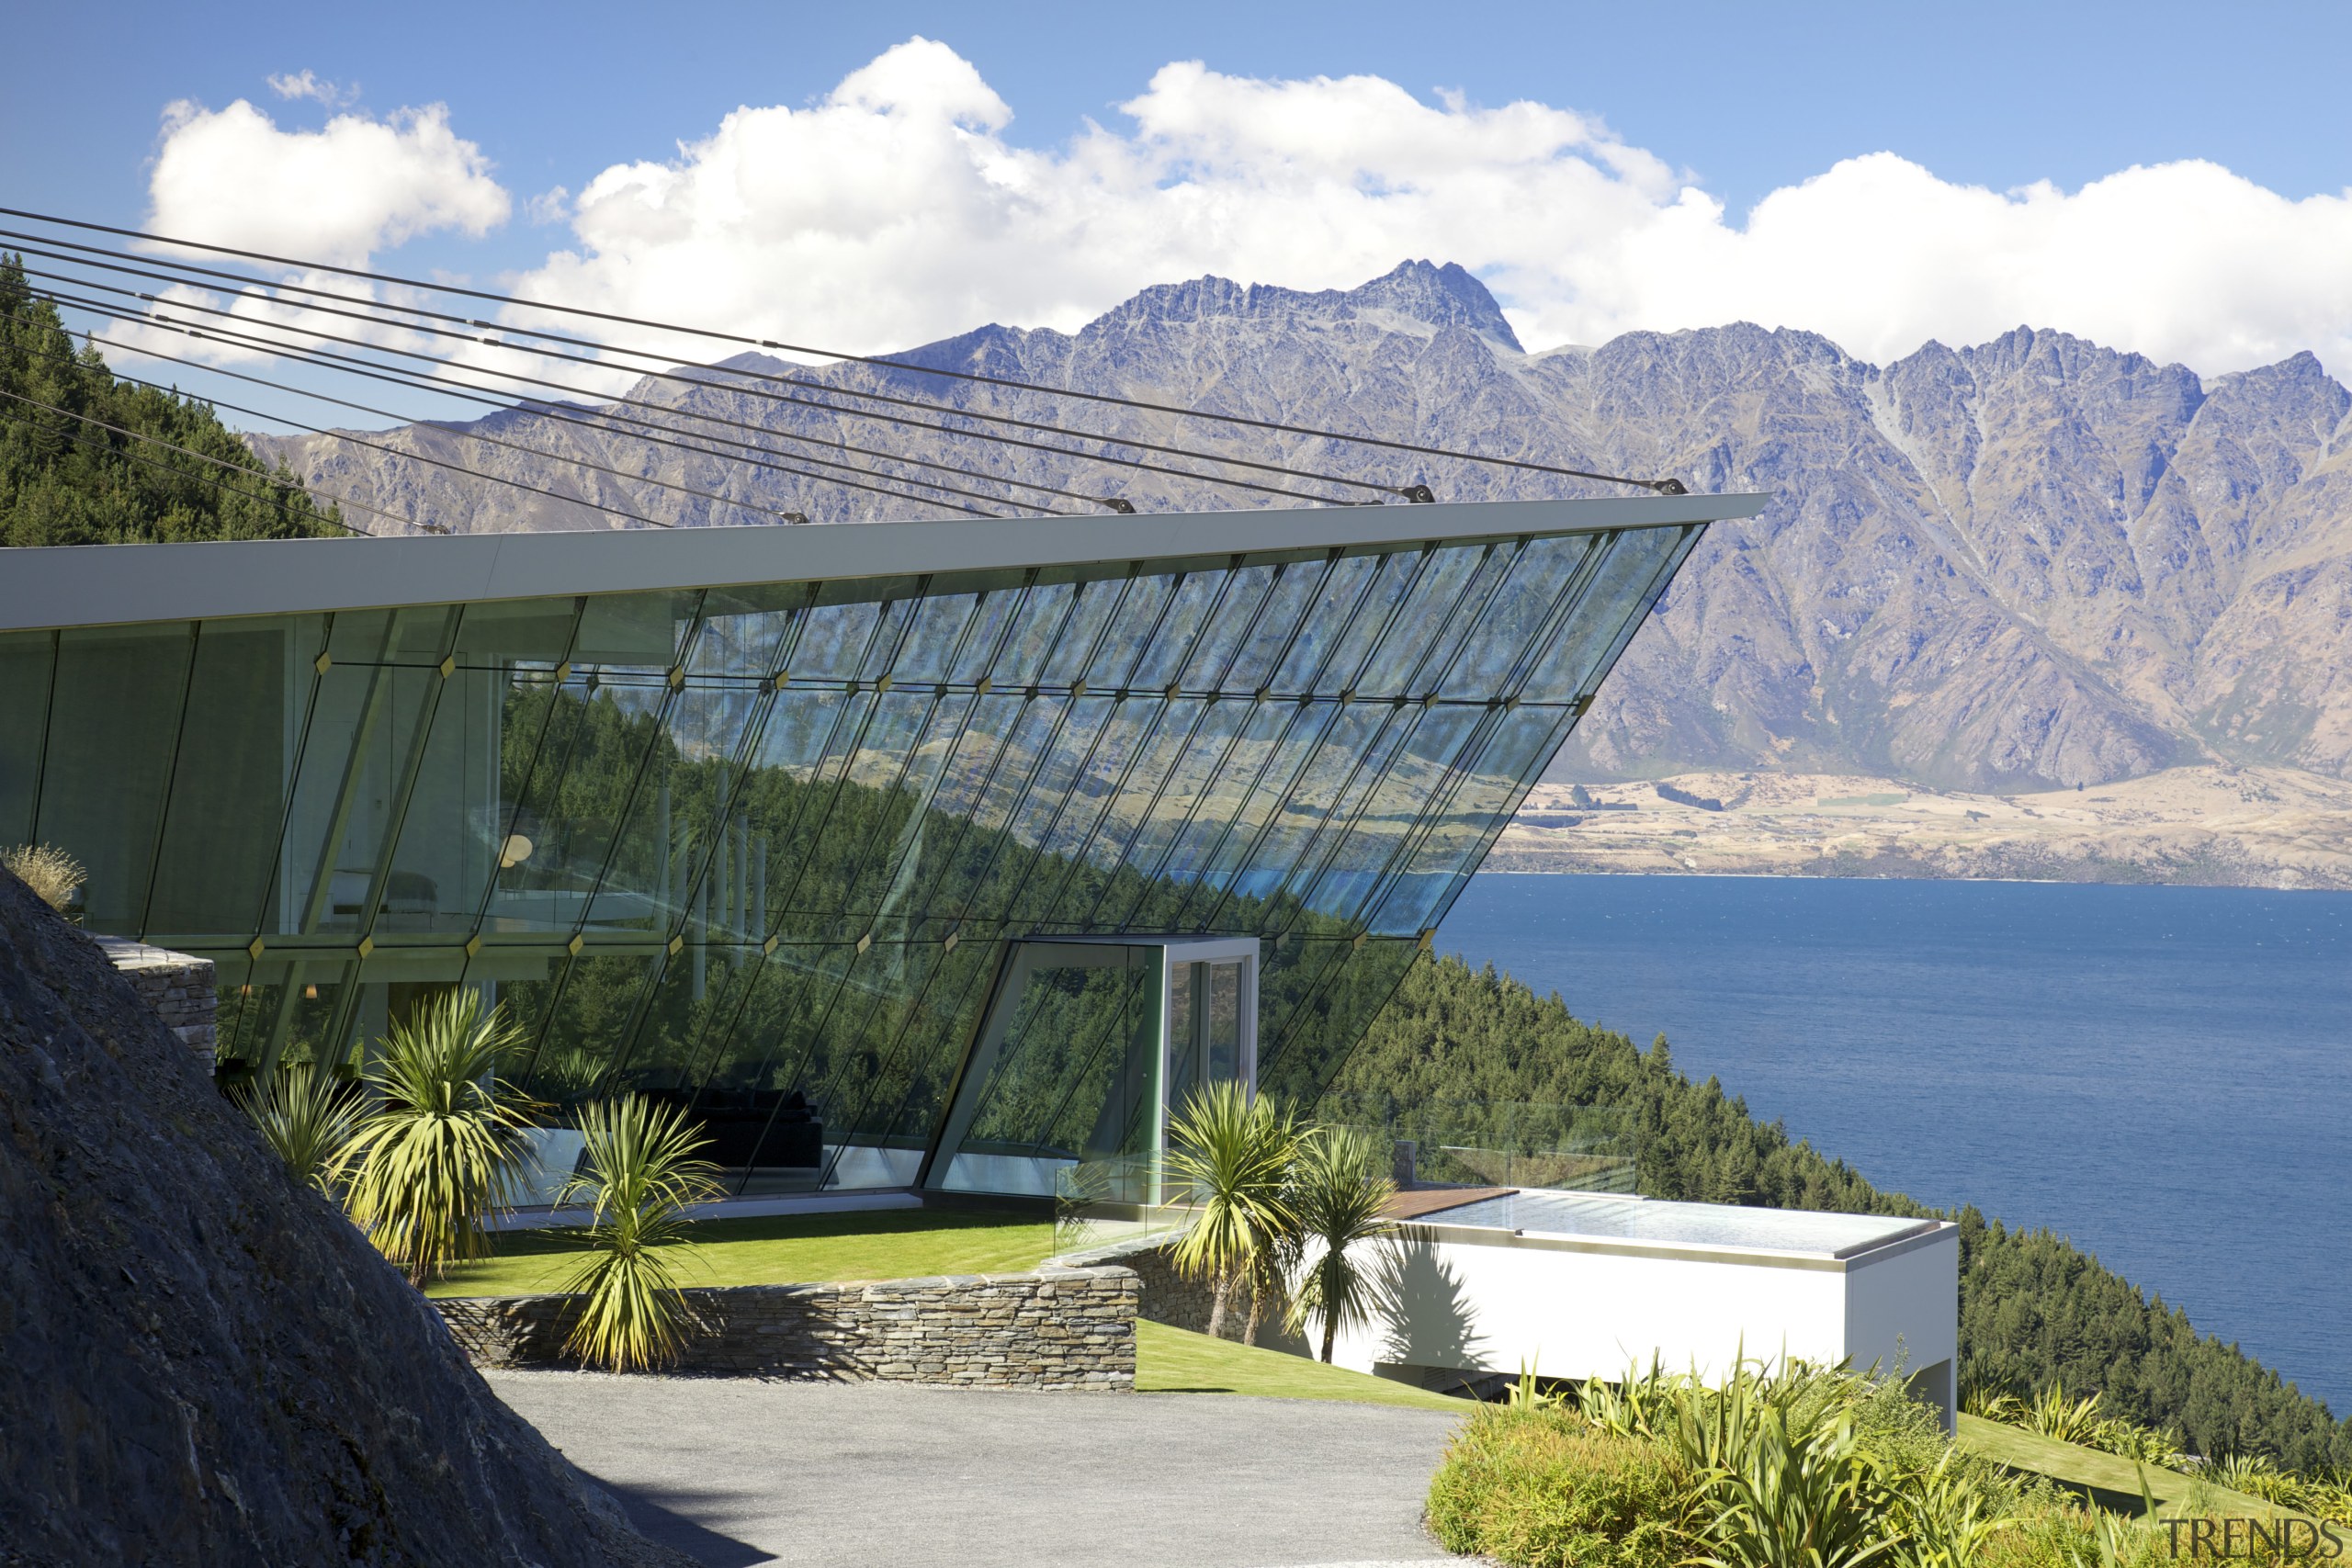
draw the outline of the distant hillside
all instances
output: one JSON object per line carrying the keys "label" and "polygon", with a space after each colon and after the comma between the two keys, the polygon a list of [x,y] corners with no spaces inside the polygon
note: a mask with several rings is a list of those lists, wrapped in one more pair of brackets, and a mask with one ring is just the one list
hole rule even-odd
{"label": "distant hillside", "polygon": [[[1074,334],[988,327],[910,356],[1033,380],[1642,475],[1676,475],[1700,490],[1770,490],[1776,499],[1756,521],[1717,526],[1612,678],[1554,774],[1595,779],[1758,768],[1871,774],[1983,792],[2103,783],[2199,761],[2278,764],[2352,777],[2352,397],[2308,355],[2214,381],[2058,333],[2023,329],[1967,350],[1932,344],[1888,367],[1860,362],[1816,334],[1736,325],[1527,355],[1485,288],[1461,268],[1415,262],[1352,290],[1306,293],[1208,278],[1148,289]],[[830,440],[841,438],[1125,497],[1146,511],[1238,503],[1180,479],[1091,468],[762,400],[742,390],[647,380],[634,393]],[[610,525],[605,515],[309,436],[255,445],[348,495],[463,530]],[[496,415],[504,438],[838,521],[940,513],[520,414]],[[1555,482],[1285,438],[1220,437],[1196,423],[1103,409],[1080,421],[1094,429],[1228,446],[1389,480],[1426,479],[1447,500],[1570,493]],[[746,520],[744,513],[468,442],[461,425],[426,425],[392,438],[413,448],[686,524]],[[820,373],[842,386],[885,386],[1043,419],[1069,415],[1042,398],[848,367]]]}
{"label": "distant hillside", "polygon": [[31,298],[17,263],[0,256],[0,546],[36,546],[344,535],[337,512],[319,509],[288,473],[273,474],[202,402],[119,382],[94,355],[77,356],[52,305]]}

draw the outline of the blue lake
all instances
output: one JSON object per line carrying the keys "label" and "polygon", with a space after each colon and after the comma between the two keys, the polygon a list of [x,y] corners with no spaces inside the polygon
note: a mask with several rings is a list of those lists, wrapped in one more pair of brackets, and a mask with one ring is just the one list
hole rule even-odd
{"label": "blue lake", "polygon": [[1438,951],[1489,962],[1642,1044],[1664,1032],[1679,1069],[1698,1079],[1714,1074],[1756,1113],[1855,1166],[1875,1183],[1941,1207],[1968,1201],[2011,1224],[2051,1227],[2346,1415],[2352,1403],[2352,894],[1998,883],[1489,874],[1476,877],[1438,933]]}

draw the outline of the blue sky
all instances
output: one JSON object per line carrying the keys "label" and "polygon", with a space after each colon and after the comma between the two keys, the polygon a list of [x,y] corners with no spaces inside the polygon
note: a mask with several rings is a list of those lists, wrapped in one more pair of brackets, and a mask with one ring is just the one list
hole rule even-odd
{"label": "blue sky", "polygon": [[1854,153],[1893,150],[1953,180],[2004,188],[2045,177],[2071,186],[2134,164],[2208,157],[2291,197],[2352,186],[2352,144],[2331,67],[2352,58],[2352,7],[2336,5],[1246,5],[1193,0],[1165,7],[1089,5],[701,5],[677,10],[609,5],[409,5],[399,9],[242,4],[227,17],[184,5],[25,6],[11,23],[19,64],[0,104],[8,188],[35,201],[129,215],[142,204],[141,171],[167,101],[262,96],[267,74],[301,71],[360,85],[372,107],[447,101],[466,131],[521,182],[577,183],[582,169],[660,152],[740,104],[800,104],[911,33],[941,39],[975,62],[1016,110],[1012,139],[1036,146],[1063,139],[1088,115],[1107,119],[1165,62],[1196,58],[1225,73],[1285,77],[1374,73],[1421,94],[1453,86],[1488,105],[1525,96],[1602,115],[1622,136],[1691,171],[1736,209]]}
{"label": "blue sky", "polygon": [[[1493,111],[1522,99],[1593,120],[1648,163],[1630,175],[1589,143],[1557,155],[1601,164],[1645,204],[1636,215],[1612,186],[1553,238],[1507,232],[1550,199],[1532,185],[1482,217],[1447,195],[1311,252],[1204,233],[1184,247],[1141,243],[1083,276],[1038,281],[1023,256],[1105,232],[1103,215],[996,235],[986,214],[938,231],[932,248],[998,252],[961,290],[910,262],[866,249],[840,276],[772,287],[777,330],[812,321],[870,347],[998,318],[1068,326],[1173,268],[1322,288],[1399,252],[1462,260],[1490,281],[1532,344],[1739,316],[1827,331],[1859,353],[1892,355],[1930,335],[1971,336],[2025,317],[2224,369],[2311,346],[2342,367],[2352,304],[2328,286],[2352,155],[2327,68],[2352,56],[2352,6],[1250,6],[1204,1],[1178,6],[415,5],[399,9],[250,4],[208,17],[183,6],[45,6],[11,19],[17,67],[0,103],[0,202],[126,223],[165,210],[152,188],[168,104],[216,114],[243,98],[282,140],[325,125],[327,104],[273,94],[267,79],[305,72],[356,95],[333,111],[379,121],[436,103],[509,209],[495,221],[380,224],[364,249],[384,265],[571,288],[659,313],[692,310],[698,251],[650,260],[645,228],[530,199],[639,161],[675,163],[740,106],[804,110],[916,35],[944,44],[1011,112],[982,129],[997,152],[1033,152],[1065,186],[1080,179],[1066,160],[1090,118],[1150,155],[1125,173],[1163,188],[1182,182],[1259,110],[1243,106],[1204,139],[1154,141],[1123,111],[1170,62],[1200,60],[1217,83],[1381,77],[1435,110]],[[2186,160],[2219,164],[2246,187],[2145,181],[2114,216],[2003,213],[1962,197],[2051,182],[2063,196],[2131,168]],[[1850,306],[1851,285],[1807,291],[1813,255],[1855,254],[1876,211],[1921,238],[1917,254],[1873,252],[1855,265],[1905,279],[1903,295]],[[839,217],[775,217],[729,251],[700,208],[713,276],[739,274],[763,255],[799,280],[822,268],[778,241]],[[1903,163],[1841,177],[1775,248],[1742,243],[1755,204],[1877,152]],[[169,210],[250,238],[230,181],[191,184]],[[1331,176],[1366,190],[1473,184],[1408,157]],[[1262,146],[1205,186],[1218,202],[1274,188]],[[2105,299],[2114,255],[2143,259],[2207,249]],[[2193,296],[2244,272],[2243,295],[2200,308],[2245,317],[2199,325]],[[2018,230],[1965,267],[1938,259],[2004,221]],[[1723,206],[1713,222],[1668,220],[1682,185]],[[1545,261],[1613,224],[1630,237],[1609,254]],[[962,187],[897,189],[918,224]],[[764,310],[740,276],[712,296],[714,309]],[[567,248],[605,266],[558,276],[547,257]],[[2245,258],[2212,249],[2214,230],[2245,231]],[[2254,276],[2284,254],[2291,276]]]}

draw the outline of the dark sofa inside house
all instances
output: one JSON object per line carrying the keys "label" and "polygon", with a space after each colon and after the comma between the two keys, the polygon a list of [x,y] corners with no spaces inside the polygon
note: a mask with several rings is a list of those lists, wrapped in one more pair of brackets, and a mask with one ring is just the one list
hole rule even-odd
{"label": "dark sofa inside house", "polygon": [[699,1156],[727,1168],[816,1168],[822,1164],[822,1124],[800,1090],[710,1088],[698,1092],[684,1089],[648,1089],[640,1090],[648,1099],[681,1108],[690,1122],[698,1122],[709,1144]]}

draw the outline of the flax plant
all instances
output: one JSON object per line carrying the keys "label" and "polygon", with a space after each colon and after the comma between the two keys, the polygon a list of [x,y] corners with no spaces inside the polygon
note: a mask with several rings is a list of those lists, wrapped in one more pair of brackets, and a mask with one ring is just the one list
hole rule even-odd
{"label": "flax plant", "polygon": [[2103,1421],[2099,1414],[2100,1396],[2097,1393],[2082,1399],[2068,1399],[2063,1382],[2054,1382],[2038,1395],[2025,1412],[2025,1425],[2033,1431],[2062,1441],[2088,1446],[2098,1435]]}
{"label": "flax plant", "polygon": [[236,1094],[237,1102],[257,1128],[266,1144],[298,1182],[333,1198],[346,1170],[366,1112],[355,1087],[338,1083],[309,1064],[283,1069],[262,1089],[248,1088]]}
{"label": "flax plant", "polygon": [[452,1263],[479,1258],[487,1252],[486,1221],[493,1213],[511,1206],[528,1160],[526,1100],[495,1076],[502,1057],[516,1044],[516,1032],[495,1007],[485,1015],[477,992],[462,987],[424,1002],[390,1032],[362,1079],[379,1100],[351,1144],[352,1172],[345,1207],[384,1254],[421,1288]]}
{"label": "flax plant", "polygon": [[1261,1257],[1294,1227],[1296,1220],[1286,1197],[1286,1178],[1301,1140],[1295,1115],[1267,1097],[1252,1097],[1238,1083],[1224,1080],[1199,1089],[1171,1123],[1167,1165],[1179,1183],[1189,1188],[1193,1213],[1191,1225],[1172,1251],[1172,1261],[1182,1274],[1209,1282],[1214,1292],[1208,1334],[1220,1337],[1233,1289],[1250,1276]]}
{"label": "flax plant", "polygon": [[594,1216],[585,1236],[592,1252],[563,1287],[582,1300],[564,1348],[588,1364],[620,1371],[652,1369],[673,1361],[698,1322],[680,1287],[668,1251],[684,1239],[688,1208],[720,1196],[718,1168],[695,1153],[707,1145],[679,1110],[631,1095],[586,1106],[581,1116],[588,1169],[566,1184],[563,1200],[591,1201]]}
{"label": "flax plant", "polygon": [[1387,1227],[1383,1213],[1396,1190],[1384,1165],[1382,1149],[1368,1134],[1354,1128],[1327,1127],[1306,1137],[1293,1171],[1290,1199],[1301,1239],[1318,1249],[1292,1302],[1289,1314],[1291,1330],[1300,1333],[1311,1320],[1321,1326],[1321,1360],[1330,1363],[1339,1331],[1369,1321],[1377,1295],[1373,1279],[1350,1254],[1352,1247],[1378,1237]]}

